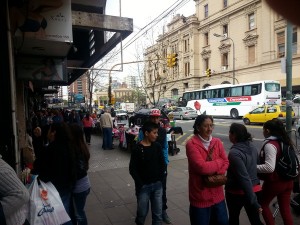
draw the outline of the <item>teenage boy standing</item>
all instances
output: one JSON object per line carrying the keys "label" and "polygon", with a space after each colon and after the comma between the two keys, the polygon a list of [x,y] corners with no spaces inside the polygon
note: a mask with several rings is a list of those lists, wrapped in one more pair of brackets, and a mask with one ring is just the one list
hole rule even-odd
{"label": "teenage boy standing", "polygon": [[137,213],[135,221],[136,225],[143,225],[149,210],[149,201],[151,202],[152,220],[153,225],[162,225],[162,182],[164,178],[165,167],[165,162],[162,150],[160,144],[157,143],[156,140],[158,136],[158,130],[159,126],[154,123],[149,121],[144,123],[142,129],[144,139],[137,143],[136,148],[133,149],[130,160],[129,171],[135,183],[136,194],[137,200]]}
{"label": "teenage boy standing", "polygon": [[[150,114],[149,120],[159,126],[158,131],[158,137],[155,141],[161,145],[161,146],[165,161],[166,167],[162,184],[163,186],[162,205],[162,211],[163,209],[162,217],[163,221],[167,224],[171,224],[171,221],[166,211],[168,207],[167,206],[166,186],[167,180],[167,166],[169,162],[168,155],[168,148],[167,135],[166,131],[162,126],[161,128],[160,123],[161,111],[158,109],[151,109]],[[138,139],[139,141],[143,139],[143,133],[139,131],[139,135]]]}

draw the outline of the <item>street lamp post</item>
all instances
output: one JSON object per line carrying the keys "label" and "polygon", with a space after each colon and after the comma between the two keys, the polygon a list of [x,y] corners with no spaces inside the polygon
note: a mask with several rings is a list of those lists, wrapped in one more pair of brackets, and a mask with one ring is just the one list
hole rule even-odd
{"label": "street lamp post", "polygon": [[232,41],[233,49],[233,57],[232,72],[233,84],[235,84],[235,79],[236,81],[235,74],[235,47],[233,39],[225,35],[222,35],[214,33],[213,35],[216,37],[220,37],[226,39],[230,39]]}

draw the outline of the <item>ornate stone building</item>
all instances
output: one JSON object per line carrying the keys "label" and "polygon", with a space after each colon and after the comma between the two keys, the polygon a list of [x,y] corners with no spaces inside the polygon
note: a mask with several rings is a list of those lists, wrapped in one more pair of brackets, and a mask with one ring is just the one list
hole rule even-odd
{"label": "ornate stone building", "polygon": [[[178,54],[178,61],[176,67],[167,67],[167,60],[162,60],[155,64],[147,62],[145,66],[145,79],[148,87],[152,85],[157,73],[167,79],[156,80],[157,91],[161,85],[162,96],[168,98],[179,98],[184,91],[203,88],[212,85],[227,83],[241,83],[259,80],[280,80],[284,96],[286,84],[286,74],[281,71],[281,61],[285,56],[286,48],[286,31],[287,21],[271,9],[263,0],[232,0],[228,1],[202,0],[195,0],[195,14],[188,17],[176,15],[167,26],[168,30],[157,38],[157,43],[146,50],[145,55],[146,60],[161,58],[166,59],[172,53]],[[292,64],[292,77],[293,93],[300,93],[300,53],[298,40],[299,32],[299,27],[293,26],[292,49],[293,53]],[[211,75],[207,76],[205,71],[211,68]]]}

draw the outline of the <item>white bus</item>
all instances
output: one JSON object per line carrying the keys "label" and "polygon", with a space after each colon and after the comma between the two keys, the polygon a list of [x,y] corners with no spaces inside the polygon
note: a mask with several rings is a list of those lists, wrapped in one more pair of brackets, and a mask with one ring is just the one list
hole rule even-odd
{"label": "white bus", "polygon": [[267,104],[281,104],[281,87],[279,81],[267,80],[259,81],[247,83],[243,83],[234,85],[230,84],[225,84],[213,86],[210,86],[206,88],[192,91],[188,91],[184,92],[181,100],[180,105],[190,107],[196,110],[199,115],[204,112],[209,115],[216,116],[229,116],[232,118],[237,118],[244,115],[256,107],[260,105]]}

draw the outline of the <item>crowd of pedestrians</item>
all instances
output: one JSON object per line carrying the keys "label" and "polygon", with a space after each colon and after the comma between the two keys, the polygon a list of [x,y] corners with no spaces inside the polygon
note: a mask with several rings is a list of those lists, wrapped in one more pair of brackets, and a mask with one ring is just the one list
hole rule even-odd
{"label": "crowd of pedestrians", "polygon": [[[256,225],[264,224],[274,225],[275,221],[269,207],[272,200],[277,198],[284,225],[293,225],[290,207],[290,200],[294,181],[281,179],[275,169],[276,160],[281,151],[281,141],[289,145],[293,145],[281,121],[274,119],[265,123],[263,127],[263,133],[266,139],[259,151],[252,143],[252,137],[244,125],[236,123],[231,124],[228,137],[232,145],[227,154],[222,142],[219,138],[213,137],[214,121],[210,115],[198,115],[193,126],[194,134],[186,143],[186,153],[188,161],[189,180],[188,185],[190,206],[189,211],[191,225],[238,225],[241,211],[244,207],[251,224]],[[83,225],[88,224],[84,208],[91,186],[88,175],[90,154],[88,146],[91,142],[91,132],[93,125],[93,117],[88,113],[81,116],[74,110],[67,115],[54,110],[48,117],[48,112],[39,112],[31,117],[32,143],[36,157],[31,172],[45,182],[51,181],[59,193],[66,211],[72,219],[64,225],[74,224]],[[129,168],[129,172],[135,183],[135,192],[137,203],[135,223],[139,225],[144,224],[151,204],[152,224],[173,223],[167,213],[167,181],[168,149],[167,134],[160,121],[161,113],[159,109],[152,109],[148,119],[142,126],[139,132],[136,145],[132,148]],[[29,200],[29,192],[10,166],[0,159],[0,222],[4,220],[6,224],[21,225],[25,224],[26,215],[24,210]],[[107,110],[100,116],[100,125],[102,129],[103,149],[108,150],[113,149],[112,139],[113,119],[111,111]],[[224,174],[227,178],[226,184],[214,187],[208,186],[204,181],[204,177],[213,174]]]}

